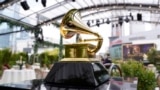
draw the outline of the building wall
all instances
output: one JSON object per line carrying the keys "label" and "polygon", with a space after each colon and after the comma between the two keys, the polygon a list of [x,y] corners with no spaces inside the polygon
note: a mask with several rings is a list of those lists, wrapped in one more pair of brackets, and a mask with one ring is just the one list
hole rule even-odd
{"label": "building wall", "polygon": [[[10,48],[14,50],[15,48],[16,37],[16,33],[12,33],[12,34],[1,35],[0,38],[0,48]],[[17,29],[20,30],[16,27],[11,28],[5,23],[4,23],[0,25],[0,33],[8,33],[6,32],[16,31]],[[8,16],[12,17],[17,18],[19,17],[19,13],[15,12],[10,12],[10,9],[7,9],[5,10],[0,11],[0,13],[4,13]],[[16,6],[18,5],[13,5],[13,7],[11,9],[20,9]]]}
{"label": "building wall", "polygon": [[[110,41],[110,45],[111,45],[109,49],[110,51],[111,57],[114,59],[118,58],[116,57],[122,55],[122,51],[122,49],[118,49],[121,50],[121,52],[120,50],[119,52],[117,48],[121,48],[119,46],[121,43],[122,45],[125,44],[129,43],[132,44],[136,45],[141,44],[155,44],[156,46],[156,48],[159,52],[160,50],[160,30],[156,29],[157,30],[145,31],[141,33],[136,33],[129,36],[127,36],[121,37],[116,39],[111,42]],[[118,42],[118,41],[122,41],[123,42]]]}
{"label": "building wall", "polygon": [[141,32],[144,32],[145,30],[145,24],[142,22],[132,22],[131,20],[130,25],[130,35]]}
{"label": "building wall", "polygon": [[[32,40],[28,38],[29,39],[22,39],[16,40],[16,44],[15,49],[16,52],[23,52],[24,50],[24,48],[32,48],[33,42],[33,40]],[[33,53],[33,48],[31,52]]]}
{"label": "building wall", "polygon": [[[10,47],[10,35],[8,34],[6,35],[0,35],[0,48],[5,48],[8,47],[6,48]],[[11,31],[10,27],[9,29],[6,23],[4,23],[0,25],[0,29],[1,27],[0,32],[1,33],[10,32]]]}
{"label": "building wall", "polygon": [[128,36],[122,37],[122,43],[126,43],[139,44],[151,43],[155,43],[157,47],[157,50],[160,50],[160,40],[159,42],[160,38],[160,30],[150,30],[152,31],[147,31],[140,33],[136,33],[132,35]]}
{"label": "building wall", "polygon": [[109,50],[111,57],[112,60],[120,60],[122,56],[122,49],[121,45],[118,45],[114,46],[111,48]]}

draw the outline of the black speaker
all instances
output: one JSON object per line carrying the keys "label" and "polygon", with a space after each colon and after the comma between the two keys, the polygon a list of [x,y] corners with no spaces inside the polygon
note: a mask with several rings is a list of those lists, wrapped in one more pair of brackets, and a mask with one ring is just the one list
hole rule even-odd
{"label": "black speaker", "polygon": [[26,1],[24,1],[20,3],[22,7],[24,10],[28,10],[30,8]]}
{"label": "black speaker", "polygon": [[137,19],[138,21],[142,21],[142,14],[138,13],[137,15]]}

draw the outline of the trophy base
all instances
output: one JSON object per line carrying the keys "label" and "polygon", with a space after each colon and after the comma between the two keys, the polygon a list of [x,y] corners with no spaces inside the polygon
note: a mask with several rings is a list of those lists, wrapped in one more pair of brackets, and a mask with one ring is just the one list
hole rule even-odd
{"label": "trophy base", "polygon": [[65,57],[63,58],[94,58],[95,57],[95,53],[89,53],[88,50],[87,50],[89,46],[90,46],[92,45],[87,43],[81,44],[83,43],[79,44],[78,43],[74,44],[66,44],[65,47]]}

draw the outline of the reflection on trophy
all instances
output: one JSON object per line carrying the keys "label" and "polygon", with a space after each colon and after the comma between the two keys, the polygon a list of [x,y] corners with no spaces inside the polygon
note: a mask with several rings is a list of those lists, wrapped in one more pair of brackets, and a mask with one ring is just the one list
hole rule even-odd
{"label": "reflection on trophy", "polygon": [[159,90],[160,90],[160,73],[157,77],[157,84],[159,88]]}

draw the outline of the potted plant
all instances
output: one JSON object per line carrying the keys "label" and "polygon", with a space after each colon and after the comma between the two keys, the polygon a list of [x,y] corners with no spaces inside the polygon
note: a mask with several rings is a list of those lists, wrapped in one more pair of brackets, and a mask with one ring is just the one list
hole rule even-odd
{"label": "potted plant", "polygon": [[145,69],[140,69],[140,72],[138,78],[138,85],[137,90],[154,90],[156,86],[156,80],[155,75],[152,71]]}
{"label": "potted plant", "polygon": [[156,82],[155,73],[152,72],[152,71],[145,68],[142,63],[139,62],[134,60],[129,60],[124,63],[122,64],[121,65],[122,72],[126,80],[126,78],[128,79],[129,77],[129,80],[126,81],[129,81],[130,83],[134,83],[133,82],[136,78],[138,81],[137,90],[153,90],[155,88]]}
{"label": "potted plant", "polygon": [[158,56],[158,52],[157,52],[156,48],[152,47],[147,54],[148,58],[148,60],[151,62],[149,63],[156,64],[156,57]]}
{"label": "potted plant", "polygon": [[133,79],[137,79],[139,71],[138,70],[138,69],[143,67],[144,66],[140,63],[134,60],[129,60],[121,64],[121,67],[123,75],[125,80],[131,82],[135,80]]}

